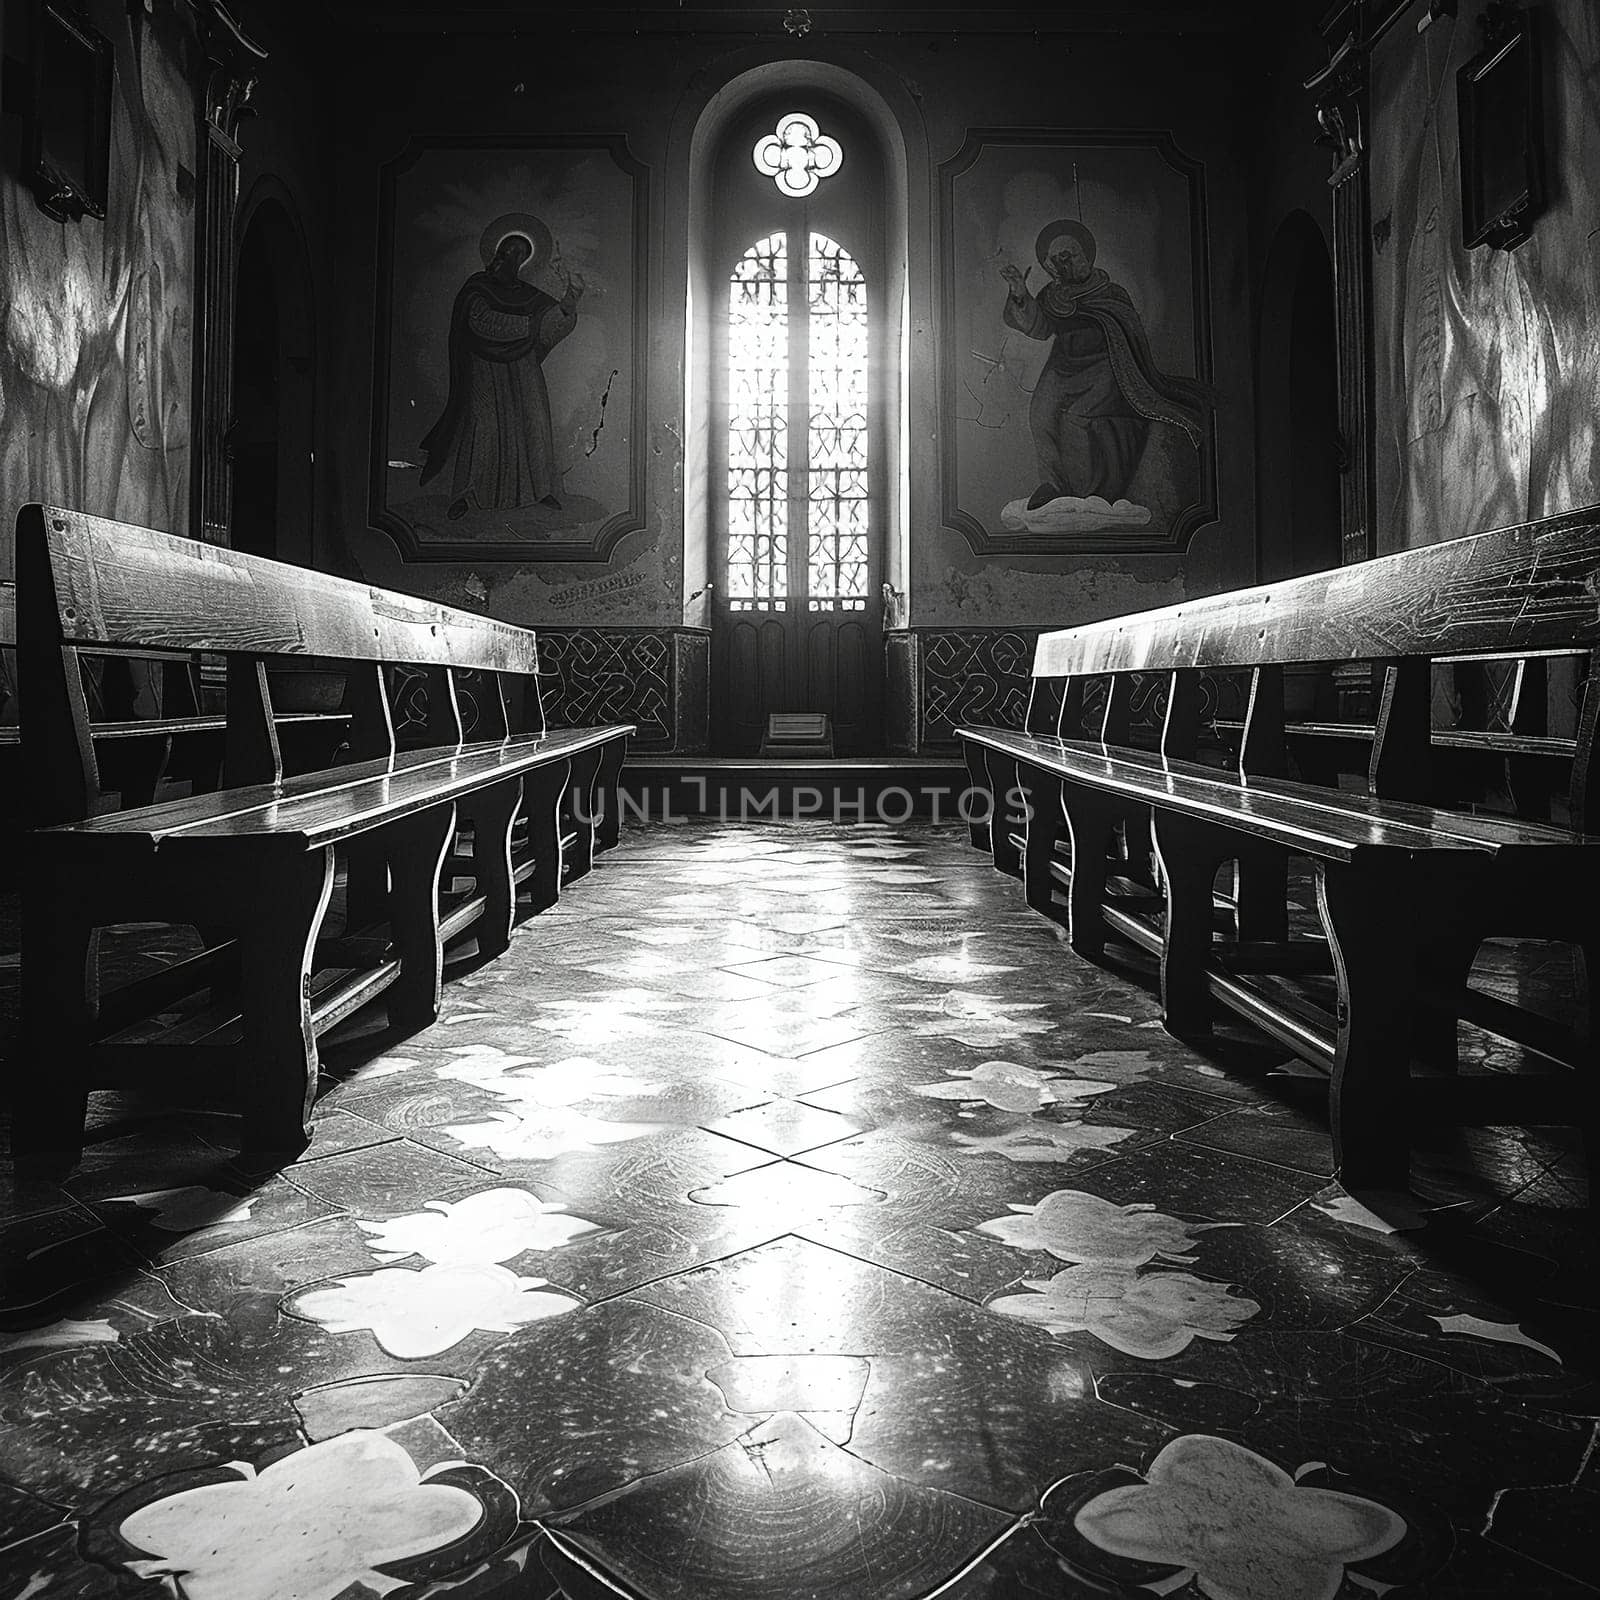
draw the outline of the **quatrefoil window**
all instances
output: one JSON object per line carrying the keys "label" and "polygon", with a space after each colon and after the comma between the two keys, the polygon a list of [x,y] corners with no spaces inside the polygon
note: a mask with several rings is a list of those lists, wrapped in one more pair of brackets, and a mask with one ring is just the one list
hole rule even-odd
{"label": "quatrefoil window", "polygon": [[793,111],[779,120],[775,133],[767,135],[756,144],[753,154],[757,169],[773,178],[780,191],[792,197],[804,197],[814,191],[820,179],[836,173],[842,162],[842,148],[837,140],[820,132],[817,122],[807,114]]}

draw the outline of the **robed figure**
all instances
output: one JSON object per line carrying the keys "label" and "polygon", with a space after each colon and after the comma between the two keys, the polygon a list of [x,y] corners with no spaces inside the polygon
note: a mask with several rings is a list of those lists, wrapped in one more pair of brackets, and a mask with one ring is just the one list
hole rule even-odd
{"label": "robed figure", "polygon": [[1029,419],[1040,479],[1026,506],[1034,511],[1061,497],[1099,497],[1111,503],[1127,495],[1155,421],[1178,426],[1197,448],[1201,442],[1202,392],[1194,381],[1163,374],[1154,362],[1142,321],[1128,293],[1095,264],[1094,236],[1080,223],[1061,220],[1040,233],[1035,254],[1052,280],[1035,296],[1020,269],[1010,263],[1000,270],[1009,287],[1002,320],[1029,338],[1054,341],[1029,403]]}
{"label": "robed figure", "polygon": [[[449,335],[449,393],[442,416],[422,441],[425,463],[420,482],[425,485],[451,464],[451,501],[446,514],[454,520],[470,509],[502,509],[540,504],[560,510],[560,474],[556,461],[548,387],[542,365],[544,357],[575,329],[582,279],[570,279],[560,300],[520,277],[523,268],[541,254],[531,233],[519,230],[501,236],[486,267],[468,278],[454,300]],[[543,231],[544,254],[549,252],[549,234]]]}

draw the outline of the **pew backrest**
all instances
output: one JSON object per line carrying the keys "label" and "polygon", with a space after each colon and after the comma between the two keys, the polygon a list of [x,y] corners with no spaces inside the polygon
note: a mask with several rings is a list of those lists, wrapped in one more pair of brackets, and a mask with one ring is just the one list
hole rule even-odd
{"label": "pew backrest", "polygon": [[343,707],[350,717],[349,759],[392,758],[396,746],[388,672],[394,668],[420,669],[429,679],[426,742],[444,745],[464,740],[454,676],[465,669],[481,675],[490,692],[477,691],[479,740],[545,732],[533,631],[432,601],[199,542],[55,507],[29,505],[18,516],[19,676],[27,698],[26,741],[41,823],[93,816],[98,804],[98,772],[79,656],[222,657],[226,663],[226,723],[223,780],[227,786],[280,782],[283,774],[267,663],[285,661],[331,665],[344,673]]}
{"label": "pew backrest", "polygon": [[14,583],[0,579],[0,743],[14,742],[17,711],[15,679],[16,665],[16,592]]}
{"label": "pew backrest", "polygon": [[1496,658],[1600,646],[1600,507],[1549,521],[1487,532],[1272,584],[1189,601],[1153,611],[1040,635],[1034,666],[1034,677],[1190,668],[1217,669],[1403,657]]}
{"label": "pew backrest", "polygon": [[[1367,783],[1374,794],[1390,799],[1429,800],[1434,663],[1513,662],[1507,727],[1530,736],[1544,735],[1545,663],[1555,657],[1577,657],[1585,675],[1577,712],[1568,807],[1572,826],[1587,831],[1590,781],[1600,681],[1600,508],[1587,508],[1541,522],[1496,530],[1277,583],[1208,597],[1136,615],[1045,633],[1037,641],[1026,727],[1031,734],[1099,738],[1108,746],[1129,743],[1128,715],[1137,675],[1158,675],[1168,681],[1161,751],[1174,758],[1192,758],[1201,726],[1202,674],[1249,673],[1248,704],[1238,762],[1245,776],[1282,776],[1286,768],[1282,669],[1368,660],[1376,669],[1378,704]],[[1096,728],[1085,721],[1085,687],[1101,680],[1107,685]]]}

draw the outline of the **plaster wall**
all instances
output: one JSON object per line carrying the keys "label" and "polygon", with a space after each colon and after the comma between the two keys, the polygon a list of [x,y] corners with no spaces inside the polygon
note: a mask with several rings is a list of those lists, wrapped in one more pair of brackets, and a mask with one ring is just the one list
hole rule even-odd
{"label": "plaster wall", "polygon": [[1265,36],[1254,57],[1241,74],[1240,94],[1246,105],[1253,203],[1250,210],[1249,232],[1253,287],[1261,293],[1271,248],[1285,218],[1303,211],[1316,221],[1332,253],[1332,191],[1327,181],[1334,157],[1319,140],[1313,97],[1302,85],[1326,64],[1328,49],[1316,25],[1326,7],[1321,0],[1298,0],[1274,13],[1275,30]]}
{"label": "plaster wall", "polygon": [[[306,432],[314,442],[329,411],[330,335],[340,313],[329,292],[328,238],[335,196],[328,161],[331,133],[331,63],[315,54],[280,9],[261,7],[250,13],[250,36],[268,52],[251,97],[252,114],[242,122],[239,197],[234,235],[235,255],[242,249],[258,206],[281,206],[294,240],[292,250],[276,253],[268,265],[276,273],[291,271],[301,280],[278,291],[302,302],[310,336],[294,328],[294,350],[306,349],[313,369],[308,376],[312,412]],[[279,527],[276,553],[280,559],[311,566],[327,543],[320,530],[326,497],[312,492]],[[258,309],[243,298],[236,302],[235,315],[241,338]],[[312,487],[316,486],[316,450],[307,464]]]}
{"label": "plaster wall", "polygon": [[[178,533],[188,532],[197,66],[187,7],[170,0],[130,8],[114,0],[87,0],[80,12],[111,43],[115,66],[106,216],[59,223],[43,213],[22,177],[24,105],[8,101],[0,118],[0,579],[14,575],[14,524],[19,506],[37,499]],[[4,41],[14,61],[12,84],[27,80],[31,44],[21,7],[8,2]]]}
{"label": "plaster wall", "polygon": [[[1327,49],[1316,25],[1326,6],[1299,1],[1275,12],[1276,31],[1269,35],[1244,79],[1253,127],[1250,225],[1256,460],[1256,566],[1252,581],[1266,582],[1328,563],[1297,558],[1296,523],[1302,495],[1322,492],[1298,481],[1291,390],[1297,362],[1302,356],[1296,317],[1308,255],[1318,256],[1331,283],[1332,225],[1331,152],[1319,142],[1313,99],[1302,85],[1326,63]],[[1326,408],[1331,420],[1337,412],[1337,377],[1329,372]],[[1339,510],[1335,493],[1321,512],[1336,532]],[[1324,331],[1330,356],[1337,335],[1331,306]]]}
{"label": "plaster wall", "polygon": [[[908,592],[907,622],[918,627],[1068,624],[1247,583],[1253,575],[1253,420],[1250,370],[1248,180],[1234,59],[1226,42],[1212,36],[1050,39],[920,34],[758,41],[662,34],[646,38],[563,36],[380,40],[339,97],[335,171],[333,395],[321,467],[330,513],[319,542],[319,564],[532,624],[670,627],[701,621],[692,596],[701,583],[697,556],[684,566],[686,516],[699,525],[706,488],[685,474],[684,360],[691,138],[698,117],[725,83],[765,62],[806,57],[855,73],[903,118],[907,169],[905,495],[897,501],[906,554],[889,569]],[[625,133],[631,154],[650,170],[648,349],[645,528],[624,537],[608,562],[403,562],[394,542],[367,522],[379,169],[415,135]],[[1169,129],[1185,154],[1205,163],[1219,458],[1217,522],[1198,531],[1184,555],[977,557],[961,533],[940,526],[940,459],[937,167],[959,150],[972,127],[1048,130]]]}
{"label": "plaster wall", "polygon": [[1466,0],[1456,21],[1443,18],[1419,36],[1402,24],[1381,41],[1373,62],[1372,170],[1379,547],[1389,551],[1543,517],[1600,500],[1600,266],[1595,229],[1600,213],[1600,10],[1589,0],[1547,0],[1536,9],[1542,34],[1548,208],[1516,251],[1465,247],[1462,237],[1456,75],[1480,47],[1481,0]]}

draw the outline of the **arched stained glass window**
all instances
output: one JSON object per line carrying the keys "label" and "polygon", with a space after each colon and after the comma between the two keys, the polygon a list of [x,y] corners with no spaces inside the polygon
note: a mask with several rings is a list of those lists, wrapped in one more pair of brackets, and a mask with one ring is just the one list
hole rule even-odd
{"label": "arched stained glass window", "polygon": [[750,245],[732,273],[729,310],[728,532],[727,582],[729,602],[736,609],[785,608],[788,592],[789,271],[786,234],[779,231]]}
{"label": "arched stained glass window", "polygon": [[884,247],[890,216],[883,145],[869,121],[847,100],[817,91],[805,101],[763,93],[727,122],[710,157],[705,194],[705,252],[697,257],[690,311],[696,364],[686,453],[703,438],[706,476],[685,477],[686,555],[704,528],[706,603],[711,749],[720,755],[755,756],[780,745],[771,718],[803,714],[827,718],[816,746],[849,757],[881,748],[887,510],[900,486],[893,472],[900,330],[889,307],[904,309],[903,284]]}
{"label": "arched stained glass window", "polygon": [[[868,378],[869,324],[866,280],[852,255],[828,235],[811,231],[803,255],[790,253],[788,234],[777,231],[751,244],[739,259],[729,282],[727,600],[733,610],[864,610],[869,587]],[[805,435],[796,438],[795,418],[802,420]]]}
{"label": "arched stained glass window", "polygon": [[808,535],[809,594],[813,601],[832,603],[846,609],[860,609],[867,591],[868,547],[868,316],[865,279],[855,261],[837,242],[815,231],[810,234],[807,263],[809,339],[807,367],[809,394],[808,460],[810,513]]}

